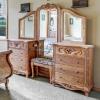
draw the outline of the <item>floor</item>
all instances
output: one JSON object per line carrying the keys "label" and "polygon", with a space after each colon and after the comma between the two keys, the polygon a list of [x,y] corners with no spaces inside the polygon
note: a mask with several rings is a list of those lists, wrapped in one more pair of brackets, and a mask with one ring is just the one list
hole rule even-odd
{"label": "floor", "polygon": [[29,78],[28,79],[22,76],[17,75],[13,75],[10,79],[9,84],[9,92],[5,90],[5,88],[4,84],[0,84],[0,100],[100,100],[100,93],[94,92],[92,91],[89,96],[89,97],[84,96],[80,91],[80,93],[75,91],[70,91],[62,88],[56,87],[52,86],[54,85],[49,84],[47,79],[45,78],[41,78],[41,77],[33,79]]}

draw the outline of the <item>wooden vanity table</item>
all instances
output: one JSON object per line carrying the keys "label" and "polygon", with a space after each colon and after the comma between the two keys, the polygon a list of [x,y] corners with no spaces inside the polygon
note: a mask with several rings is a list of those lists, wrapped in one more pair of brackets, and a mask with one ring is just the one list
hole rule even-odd
{"label": "wooden vanity table", "polygon": [[26,75],[26,77],[29,77],[27,76],[31,74],[30,61],[30,59],[34,58],[35,56],[36,58],[36,49],[35,44],[36,46],[36,41],[30,40],[19,39],[15,39],[13,40],[9,40],[8,42],[8,46],[9,50],[11,50],[14,52],[10,55],[10,59],[12,63],[13,67],[15,73],[18,74]]}
{"label": "wooden vanity table", "polygon": [[[13,63],[13,66],[16,65],[15,68],[16,71],[23,73],[27,76],[31,73],[31,69],[32,67],[32,72],[33,78],[35,75],[35,66],[37,66],[38,70],[38,75],[42,75],[44,73],[49,73],[48,72],[43,65],[44,64],[40,65],[34,62],[36,60],[32,60],[32,64],[30,68],[30,62],[32,58],[41,57],[47,57],[52,59],[54,63],[53,62],[53,66],[51,66],[53,69],[50,76],[51,81],[55,84],[58,84],[67,89],[74,90],[79,90],[83,91],[87,96],[93,86],[93,75],[92,71],[93,67],[93,50],[94,46],[86,44],[86,21],[87,23],[86,17],[83,16],[72,9],[64,9],[54,4],[50,4],[48,3],[41,6],[35,11],[33,11],[28,14],[19,20],[19,39],[16,41],[9,40],[9,49],[13,50],[13,54],[11,55],[11,59]],[[43,40],[40,39],[42,38]],[[30,39],[32,40],[27,40]]]}
{"label": "wooden vanity table", "polygon": [[[30,74],[31,76],[31,59],[37,57],[38,53],[41,55],[42,55],[42,51],[39,51],[38,48],[42,49],[43,43],[44,40],[38,40],[37,42],[36,29],[36,13],[37,12],[33,11],[29,13],[23,17],[19,19],[19,39],[12,39],[8,40],[8,46],[9,50],[11,50],[14,52],[10,55],[10,59],[12,63],[14,71],[17,74],[26,75],[27,78]],[[42,45],[39,45],[40,44]]]}
{"label": "wooden vanity table", "polygon": [[54,58],[55,64],[53,78],[55,79],[53,79],[55,83],[59,84],[64,87],[71,90],[81,90],[85,92],[85,95],[89,95],[88,94],[93,86],[93,71],[92,73],[93,69],[92,67],[93,65],[93,48],[95,48],[91,45],[84,45],[72,44],[56,43],[58,44],[54,44]]}
{"label": "wooden vanity table", "polygon": [[61,20],[62,25],[61,28],[61,40],[62,42],[54,44],[54,59],[55,65],[53,73],[54,72],[52,79],[54,83],[55,84],[59,84],[65,88],[67,89],[74,90],[80,90],[84,92],[86,96],[89,93],[93,86],[93,50],[94,46],[92,45],[87,45],[86,42],[86,17],[83,16],[71,10],[67,9],[62,9],[61,11],[62,15]]}

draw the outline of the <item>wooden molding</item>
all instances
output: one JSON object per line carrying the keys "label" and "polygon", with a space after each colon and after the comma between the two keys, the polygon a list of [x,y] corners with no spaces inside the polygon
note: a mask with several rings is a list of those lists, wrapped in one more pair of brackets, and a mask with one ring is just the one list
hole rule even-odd
{"label": "wooden molding", "polygon": [[97,92],[100,92],[100,87],[93,87],[93,90]]}

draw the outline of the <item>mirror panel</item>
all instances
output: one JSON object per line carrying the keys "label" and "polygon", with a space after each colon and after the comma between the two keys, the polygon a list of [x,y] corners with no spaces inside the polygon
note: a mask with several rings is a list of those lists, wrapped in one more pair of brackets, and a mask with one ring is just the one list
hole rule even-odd
{"label": "mirror panel", "polygon": [[47,25],[48,17],[47,19],[48,15],[48,14],[47,10],[40,10],[40,37],[42,38],[46,38],[47,36]]}
{"label": "mirror panel", "polygon": [[44,56],[49,57],[53,57],[53,43],[57,42],[57,9],[48,9],[50,10],[46,9],[42,9],[41,11],[40,9],[40,38],[43,38],[44,40]]}
{"label": "mirror panel", "polygon": [[53,38],[57,39],[57,9],[51,9],[49,10],[45,9],[41,9],[43,10],[40,10],[40,38]]}
{"label": "mirror panel", "polygon": [[48,33],[48,37],[51,38],[55,38],[57,41],[57,9],[53,9],[49,11],[49,20]]}
{"label": "mirror panel", "polygon": [[86,21],[85,17],[79,15],[75,13],[70,10],[71,11],[67,10],[63,10],[63,17],[62,15],[63,22],[63,26],[62,30],[63,28],[63,33],[61,34],[65,34],[63,36],[63,40],[65,41],[69,41],[82,43],[85,44],[86,40],[85,42],[86,36],[85,38],[86,34],[86,27],[85,29],[86,25]]}
{"label": "mirror panel", "polygon": [[39,23],[38,21],[39,24],[38,28],[39,38],[42,39],[40,38],[44,39],[44,56],[49,57],[53,57],[53,44],[57,42],[58,40],[58,32],[60,32],[58,28],[59,25],[56,24],[60,23],[58,21],[59,17],[58,19],[59,16],[58,15],[59,10],[58,12],[59,9],[56,5],[52,4],[45,4],[47,5],[42,5],[39,9],[38,7],[38,11],[39,19],[38,17],[39,21],[38,19]]}
{"label": "mirror panel", "polygon": [[20,19],[19,20],[19,38],[26,38],[31,39],[35,38],[35,15],[32,11],[31,13]]}

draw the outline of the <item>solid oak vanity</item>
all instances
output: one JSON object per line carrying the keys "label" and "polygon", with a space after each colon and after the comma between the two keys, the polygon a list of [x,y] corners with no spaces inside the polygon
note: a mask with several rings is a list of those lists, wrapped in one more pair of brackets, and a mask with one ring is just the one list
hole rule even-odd
{"label": "solid oak vanity", "polygon": [[[40,57],[45,58],[49,58],[53,60],[54,64],[50,66],[52,70],[51,71],[51,80],[53,84],[58,84],[62,86],[67,89],[74,90],[80,90],[86,93],[84,95],[88,95],[93,86],[93,58],[93,45],[87,45],[86,42],[86,17],[83,16],[78,13],[72,9],[64,9],[54,4],[45,4],[40,7],[35,11],[31,12],[19,20],[19,38],[21,38],[17,41],[9,41],[9,49],[13,49],[13,52],[11,58],[13,66],[17,65],[15,69],[19,72],[21,71],[25,73],[27,76],[32,73],[31,72],[31,68],[32,66],[32,72],[34,76],[35,74],[35,66],[33,66],[33,64],[30,68],[30,62],[32,58]],[[48,70],[42,67],[38,68],[38,74],[44,73],[44,74],[48,73],[49,74]],[[20,64],[17,63],[20,62]],[[22,39],[24,40],[19,40]],[[48,75],[43,75],[46,76]]]}
{"label": "solid oak vanity", "polygon": [[92,69],[93,63],[93,46],[89,45],[82,45],[62,43],[58,43],[54,45],[54,59],[55,63],[53,79],[55,84],[56,83],[62,85],[62,86],[71,90],[81,90],[85,92],[85,95],[88,95],[89,92],[93,86],[93,75],[92,71],[93,67]]}
{"label": "solid oak vanity", "polygon": [[38,51],[39,51],[39,54],[42,55],[43,55],[42,51],[40,51],[37,49],[40,48],[40,49],[43,48],[43,41],[45,40],[41,40],[37,41],[36,38],[36,12],[33,11],[33,12],[28,13],[27,15],[19,19],[19,39],[10,39],[8,42],[8,46],[9,50],[11,50],[14,52],[10,55],[10,59],[12,63],[13,67],[14,73],[19,74],[26,75],[27,78],[30,74],[31,76],[31,59],[37,57],[38,53]]}
{"label": "solid oak vanity", "polygon": [[53,81],[55,84],[59,84],[64,87],[71,90],[81,90],[85,92],[85,95],[88,95],[93,86],[93,47],[94,49],[93,45],[86,45],[86,19],[84,16],[80,16],[82,15],[76,13],[71,10],[67,9],[62,9],[61,12],[62,13],[61,20],[61,30],[62,28],[61,35],[61,40],[62,42],[54,44],[54,59],[55,65],[54,67]]}

